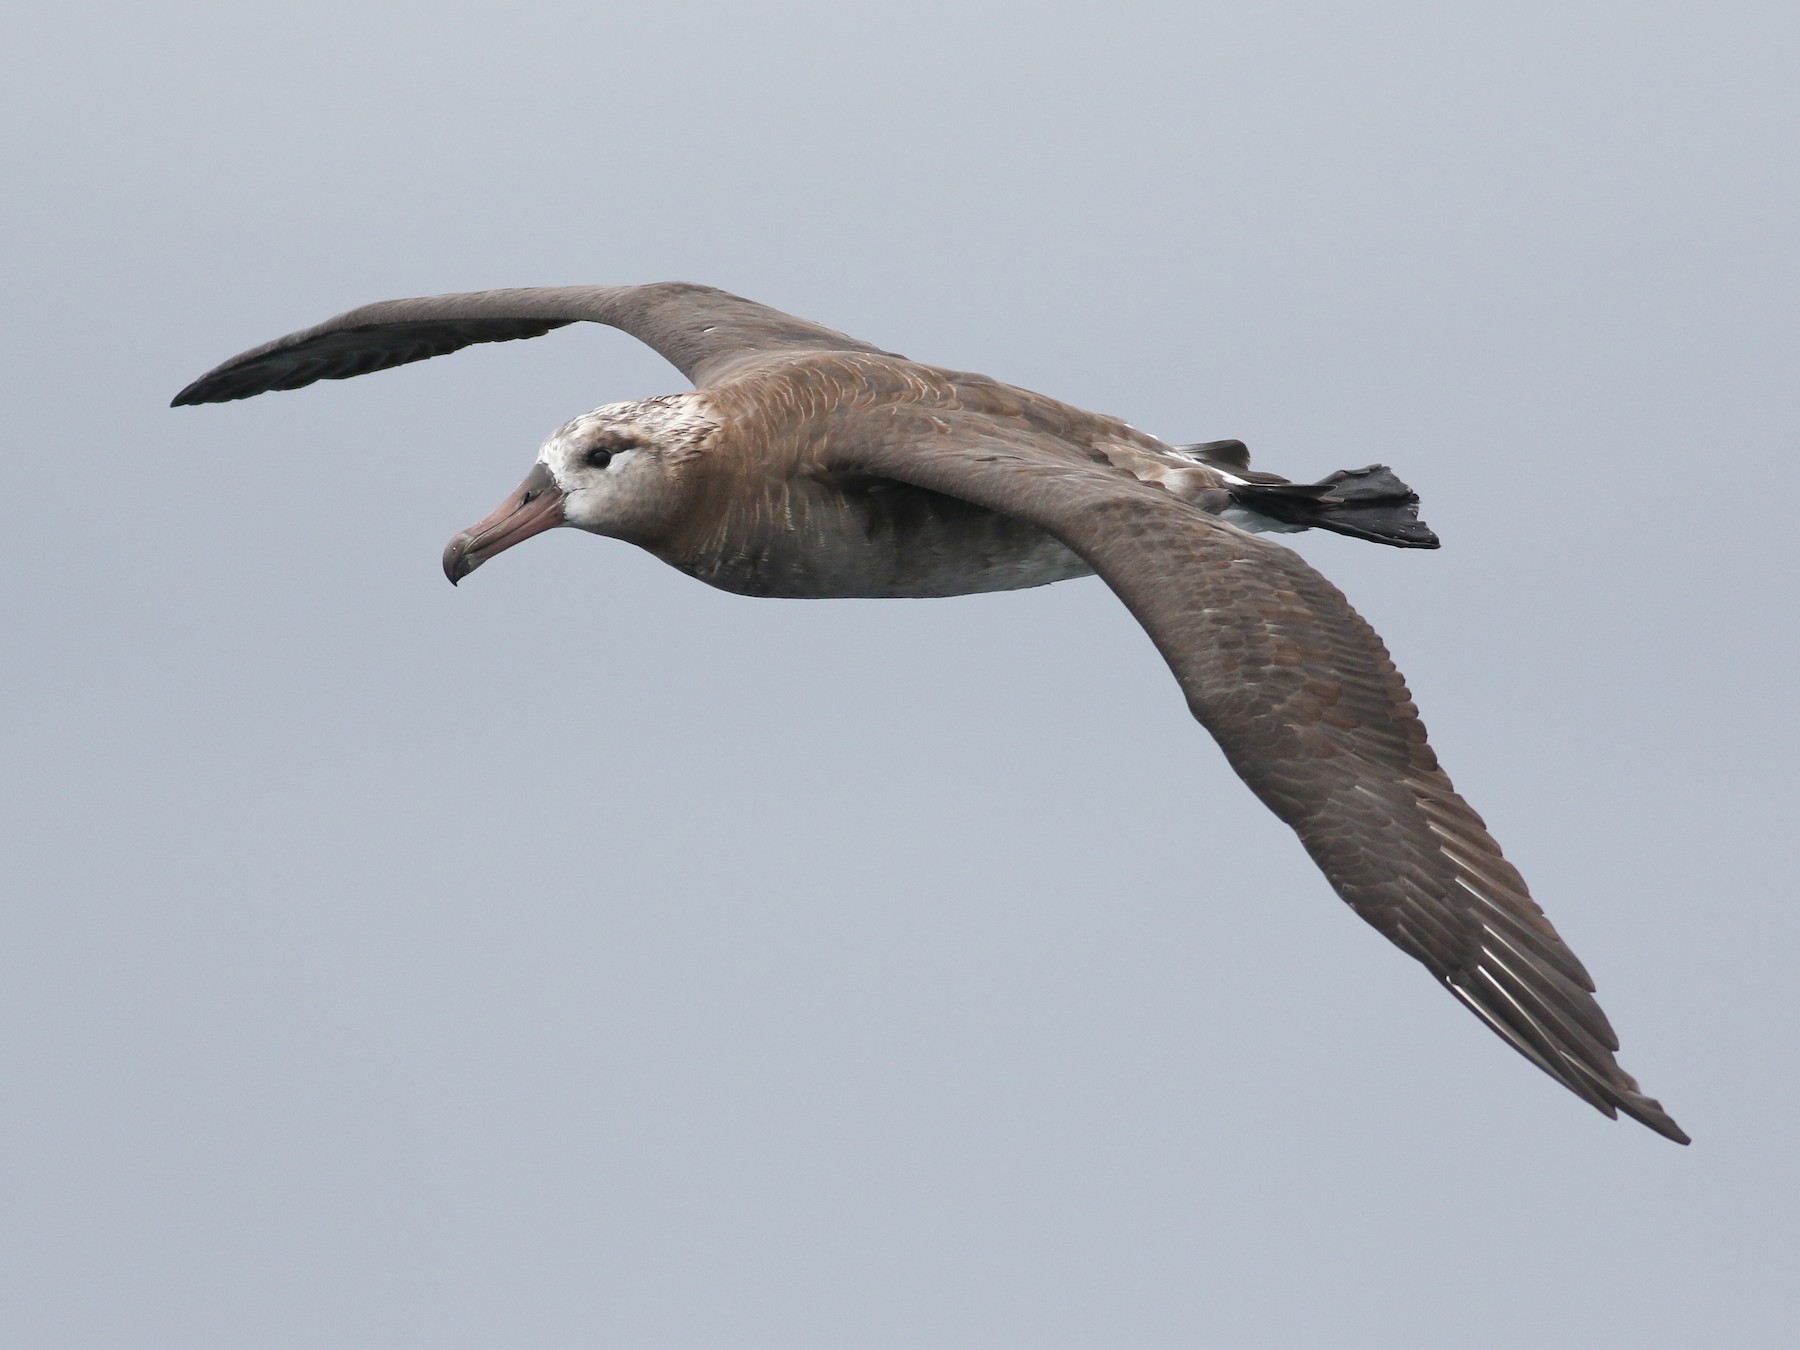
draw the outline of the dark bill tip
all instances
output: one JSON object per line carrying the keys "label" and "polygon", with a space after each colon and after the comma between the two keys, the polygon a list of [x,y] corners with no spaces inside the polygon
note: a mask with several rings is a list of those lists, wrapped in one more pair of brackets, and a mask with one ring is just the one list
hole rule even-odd
{"label": "dark bill tip", "polygon": [[479,564],[468,557],[468,546],[472,536],[466,531],[453,537],[447,546],[442,557],[442,565],[445,576],[454,587],[457,583]]}

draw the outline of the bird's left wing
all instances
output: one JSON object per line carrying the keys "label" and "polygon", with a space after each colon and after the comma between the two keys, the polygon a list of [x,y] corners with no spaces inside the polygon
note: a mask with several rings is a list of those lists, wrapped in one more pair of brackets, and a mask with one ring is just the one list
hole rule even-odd
{"label": "bird's left wing", "polygon": [[386,301],[364,306],[242,353],[199,378],[174,397],[173,406],[235,400],[274,390],[296,389],[322,379],[343,379],[445,354],[473,344],[534,337],[575,322],[591,321],[619,328],[649,345],[700,387],[746,362],[765,356],[811,352],[879,352],[873,345],[715,288],[685,283],[657,283],[637,286],[580,286],[506,289]]}
{"label": "bird's left wing", "polygon": [[1688,1137],[1614,1060],[1618,1044],[1586,971],[1531,898],[1522,878],[1438,765],[1407,689],[1378,636],[1335,588],[1293,551],[1252,535],[1101,462],[1061,436],[980,414],[896,406],[848,415],[832,437],[837,464],[960,498],[1041,527],[1087,561],[1137,617],[1171,667],[1196,718],[1213,734],[1240,777],[1295,832],[1339,895],[1363,918],[1421,964],[1517,1051],[1610,1117],[1621,1110],[1678,1143]]}

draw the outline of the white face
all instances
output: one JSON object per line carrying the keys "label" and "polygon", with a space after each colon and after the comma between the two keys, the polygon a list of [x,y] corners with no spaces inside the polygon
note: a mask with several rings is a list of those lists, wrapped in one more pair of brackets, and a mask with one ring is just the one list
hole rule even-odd
{"label": "white face", "polygon": [[563,514],[567,523],[595,533],[628,539],[647,537],[665,528],[678,508],[681,471],[716,427],[698,393],[602,406],[565,424],[546,441],[538,456],[564,494]]}

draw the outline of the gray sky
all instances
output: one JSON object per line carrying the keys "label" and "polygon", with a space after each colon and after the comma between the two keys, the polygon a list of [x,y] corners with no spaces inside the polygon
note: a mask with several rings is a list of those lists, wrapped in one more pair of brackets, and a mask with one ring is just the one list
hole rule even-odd
{"label": "gray sky", "polygon": [[[1796,1297],[1794,758],[1798,13],[1777,4],[1113,5],[510,5],[505,13],[326,4],[41,7],[13,16],[1,57],[8,553],[0,1066],[0,1343],[21,1347],[1556,1347],[1792,1344]],[[1597,978],[1630,1068],[1696,1137],[1691,1150],[1601,1118],[1505,1048],[1335,899],[1293,839],[1233,778],[1130,618],[1098,581],[954,601],[781,603],[716,594],[624,546],[559,531],[448,587],[437,554],[518,480],[547,431],[590,405],[685,387],[652,353],[592,327],[223,408],[165,409],[181,384],[239,349],[370,299],[487,286],[661,280],[715,283],[922,359],[986,371],[1183,440],[1243,436],[1264,466],[1302,478],[1382,459],[1418,488],[1446,548],[1426,555],[1309,536],[1299,544],[1386,635],[1453,774]]]}

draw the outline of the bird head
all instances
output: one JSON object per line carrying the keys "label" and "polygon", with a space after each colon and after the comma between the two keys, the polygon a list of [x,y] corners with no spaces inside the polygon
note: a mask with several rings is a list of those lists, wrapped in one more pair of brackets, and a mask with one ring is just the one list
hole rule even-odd
{"label": "bird head", "polygon": [[492,514],[451,539],[443,558],[444,573],[453,584],[498,553],[540,532],[563,525],[644,544],[665,533],[680,513],[687,466],[716,427],[697,393],[602,406],[563,425],[544,442],[534,467],[521,484]]}

